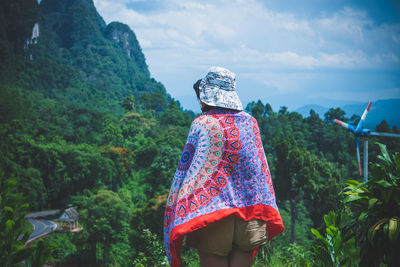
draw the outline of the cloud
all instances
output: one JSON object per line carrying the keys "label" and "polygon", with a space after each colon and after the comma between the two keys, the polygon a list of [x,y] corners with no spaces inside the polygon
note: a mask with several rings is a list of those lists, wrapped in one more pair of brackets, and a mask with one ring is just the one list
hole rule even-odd
{"label": "cloud", "polygon": [[[126,7],[127,1],[95,0],[95,4],[107,21],[119,20],[131,26],[136,33],[143,48],[151,56],[153,50],[164,49],[166,58],[175,49],[181,49],[185,56],[182,60],[191,55],[207,64],[209,53],[219,52],[217,56],[224,63],[239,58],[245,62],[254,62],[275,63],[279,66],[307,69],[317,67],[348,68],[356,67],[361,68],[370,68],[377,63],[381,65],[397,63],[399,50],[395,48],[400,39],[400,25],[390,26],[386,25],[374,27],[372,20],[368,18],[366,12],[345,7],[340,11],[328,16],[306,20],[297,18],[294,14],[273,12],[255,0],[245,1],[217,1],[210,3],[205,3],[194,1],[171,1],[169,9],[151,13],[142,13]],[[392,49],[392,58],[383,55],[373,54],[372,47],[379,47],[379,38],[384,38],[388,47]],[[192,64],[189,60],[184,64]],[[200,58],[195,54],[202,54]]]}
{"label": "cloud", "polygon": [[[324,74],[328,72],[361,72],[366,71],[391,72],[400,70],[400,23],[378,23],[371,18],[365,10],[347,6],[333,10],[325,10],[310,17],[300,16],[294,11],[279,11],[258,0],[241,1],[237,0],[202,1],[188,0],[184,1],[174,0],[167,1],[151,0],[141,1],[117,0],[94,0],[96,7],[107,23],[115,20],[128,24],[135,32],[144,52],[152,74],[163,82],[174,95],[184,95],[189,84],[179,84],[179,79],[170,78],[181,75],[193,79],[200,73],[204,73],[210,65],[222,65],[233,70],[250,83],[268,87],[271,94],[275,93],[304,92],[320,89]],[[398,87],[398,78],[391,81],[387,86]],[[332,84],[343,78],[332,78]],[[352,82],[360,80],[356,78],[347,78]],[[351,87],[343,82],[342,86],[346,88]]]}

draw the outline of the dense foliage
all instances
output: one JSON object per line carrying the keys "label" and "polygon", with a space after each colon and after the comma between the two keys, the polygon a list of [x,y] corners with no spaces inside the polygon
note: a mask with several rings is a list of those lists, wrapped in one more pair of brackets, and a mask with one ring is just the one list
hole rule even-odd
{"label": "dense foliage", "polygon": [[0,224],[1,230],[0,249],[2,252],[0,256],[0,264],[3,266],[12,266],[28,258],[32,252],[28,249],[24,248],[25,243],[28,239],[31,232],[29,225],[25,218],[26,211],[28,207],[28,203],[23,203],[21,193],[15,193],[15,189],[17,181],[14,179],[5,179],[3,173],[0,172],[0,187],[1,191],[0,206]]}
{"label": "dense foliage", "polygon": [[344,193],[347,197],[343,200],[353,216],[353,220],[348,227],[354,231],[356,240],[360,247],[360,264],[363,266],[376,266],[381,263],[385,263],[389,266],[397,266],[400,262],[400,256],[398,252],[400,251],[400,154],[398,151],[391,156],[388,151],[385,145],[379,144],[382,154],[378,156],[378,161],[372,165],[372,178],[367,182],[362,183],[352,180],[346,182],[347,186]]}
{"label": "dense foliage", "polygon": [[[95,9],[91,0],[43,0],[39,6],[35,0],[5,0],[0,8],[0,167],[6,178],[15,178],[15,188],[19,193],[15,210],[24,209],[16,220],[21,221],[28,208],[22,203],[30,203],[29,212],[54,208],[61,209],[71,203],[79,212],[83,230],[78,233],[53,234],[45,239],[58,245],[47,250],[42,241],[36,245],[42,249],[26,260],[27,264],[41,264],[51,252],[51,261],[86,266],[161,266],[167,264],[163,249],[162,226],[164,208],[168,192],[194,113],[182,110],[179,103],[167,94],[162,84],[151,78],[144,57],[134,34],[127,26],[116,22],[106,25]],[[249,103],[246,110],[258,120],[278,199],[278,205],[287,229],[257,254],[256,265],[291,266],[313,264],[311,227],[320,229],[324,215],[343,206],[339,193],[344,179],[358,176],[353,137],[343,129],[332,124],[334,117],[345,121],[347,115],[339,109],[330,109],[322,120],[313,110],[307,118],[284,107],[275,113],[269,105],[260,101]],[[183,258],[186,265],[196,266],[199,258],[193,250],[184,247]],[[388,139],[383,141],[391,150],[400,151],[400,143]],[[40,34],[36,40],[31,40],[32,27],[39,22]],[[375,162],[378,152],[377,148],[370,146],[370,160]],[[19,253],[23,239],[16,241],[14,252]],[[7,189],[1,186],[2,202]],[[389,131],[383,122],[378,129]],[[18,262],[20,256],[8,260]],[[336,225],[332,221],[325,229]]]}
{"label": "dense foliage", "polygon": [[16,192],[16,186],[18,182],[16,179],[7,179],[2,171],[0,169],[0,227],[1,231],[0,236],[0,265],[5,267],[18,266],[22,266],[22,262],[24,262],[26,266],[32,267],[43,266],[48,260],[56,244],[40,239],[30,246],[26,246],[27,242],[32,231],[32,227],[25,217],[29,207],[29,203],[24,203],[22,193]]}

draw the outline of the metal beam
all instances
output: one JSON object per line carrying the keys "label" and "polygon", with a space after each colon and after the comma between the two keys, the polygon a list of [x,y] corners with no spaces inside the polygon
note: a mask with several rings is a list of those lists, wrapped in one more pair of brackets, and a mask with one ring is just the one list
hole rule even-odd
{"label": "metal beam", "polygon": [[368,140],[366,137],[364,140],[364,180],[365,182],[368,181]]}

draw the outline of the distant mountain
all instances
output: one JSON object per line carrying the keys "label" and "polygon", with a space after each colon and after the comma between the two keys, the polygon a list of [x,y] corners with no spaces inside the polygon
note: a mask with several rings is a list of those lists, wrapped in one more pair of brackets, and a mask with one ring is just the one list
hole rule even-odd
{"label": "distant mountain", "polygon": [[[382,120],[386,120],[391,127],[395,125],[400,128],[400,99],[387,99],[385,100],[378,100],[372,103],[371,109],[367,117],[365,127],[367,128],[374,129]],[[350,118],[354,114],[361,116],[365,109],[368,103],[366,101],[365,103],[344,105],[339,107],[346,112],[346,117]],[[324,114],[329,110],[329,108],[317,105],[306,105],[294,111],[300,113],[304,117],[310,116],[308,115],[312,108],[319,116],[323,118]]]}
{"label": "distant mountain", "polygon": [[321,117],[330,109],[319,105],[313,104],[309,104],[295,110],[295,112],[301,113],[300,114],[304,117],[308,117],[310,114],[310,110],[312,109]]}

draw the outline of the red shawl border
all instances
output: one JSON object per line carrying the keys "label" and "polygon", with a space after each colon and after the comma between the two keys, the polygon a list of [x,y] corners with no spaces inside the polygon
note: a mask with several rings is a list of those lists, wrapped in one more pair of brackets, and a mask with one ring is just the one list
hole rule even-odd
{"label": "red shawl border", "polygon": [[[172,257],[171,263],[171,267],[179,267],[182,263],[180,255],[180,250],[183,239],[185,235],[191,232],[204,227],[212,223],[234,214],[246,221],[253,219],[258,219],[266,221],[267,223],[268,240],[270,240],[284,230],[283,222],[279,213],[277,210],[270,206],[262,204],[258,204],[246,207],[225,209],[220,210],[197,217],[181,225],[175,227],[172,231],[170,237],[170,249]],[[254,249],[252,261],[254,261],[257,252],[261,246]],[[171,245],[175,242],[175,248]]]}

